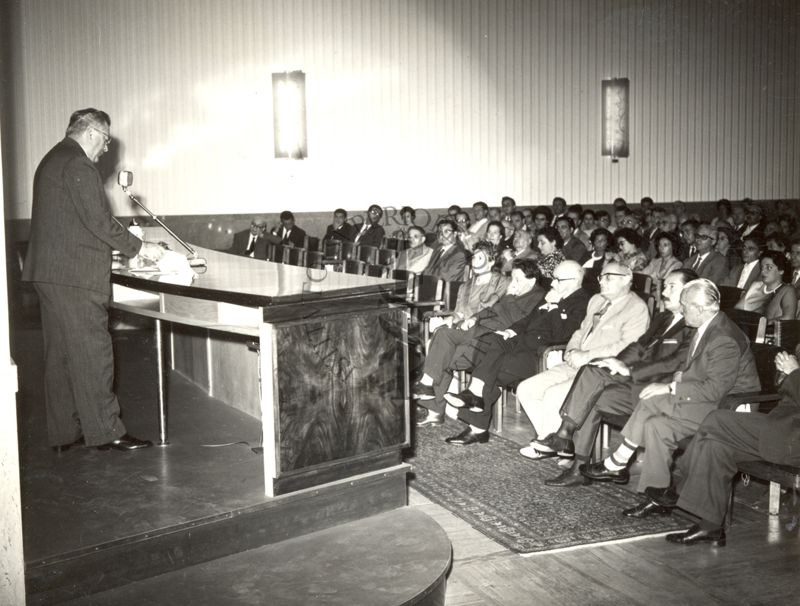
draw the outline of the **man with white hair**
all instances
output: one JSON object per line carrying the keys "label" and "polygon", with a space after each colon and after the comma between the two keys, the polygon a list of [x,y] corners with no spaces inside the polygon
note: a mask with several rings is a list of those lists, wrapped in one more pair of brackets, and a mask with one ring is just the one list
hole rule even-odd
{"label": "man with white hair", "polygon": [[[563,363],[523,381],[517,388],[517,398],[531,421],[538,437],[557,431],[561,421],[559,411],[580,369],[594,359],[617,355],[622,349],[642,336],[648,327],[649,313],[646,305],[638,295],[631,291],[632,271],[621,263],[613,262],[606,265],[599,276],[600,292],[589,301],[586,316],[578,329],[573,334],[566,346]],[[537,459],[542,457],[531,445],[521,449],[520,454],[529,458]]]}
{"label": "man with white hair", "polygon": [[[637,491],[644,493],[646,489],[665,489],[671,484],[670,463],[678,442],[682,439],[694,435],[705,417],[716,408],[727,394],[760,390],[760,383],[747,336],[719,308],[720,296],[718,288],[710,281],[702,278],[687,283],[681,295],[681,309],[686,325],[697,329],[683,368],[675,373],[672,382],[651,383],[641,391],[638,404],[622,431],[623,442],[614,453],[601,462],[580,466],[581,473],[588,479],[626,484],[629,478],[628,465],[638,447],[646,449]],[[625,516],[636,517],[670,513],[650,499],[622,512]]]}

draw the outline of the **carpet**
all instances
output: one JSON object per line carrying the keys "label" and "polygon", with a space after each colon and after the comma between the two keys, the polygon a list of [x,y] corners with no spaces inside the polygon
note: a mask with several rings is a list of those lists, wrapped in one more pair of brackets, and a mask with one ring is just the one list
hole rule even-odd
{"label": "carpet", "polygon": [[658,516],[637,520],[621,516],[621,510],[635,504],[640,497],[613,483],[599,483],[573,488],[558,488],[545,486],[543,480],[561,472],[554,459],[531,461],[519,455],[517,444],[494,434],[488,443],[464,447],[447,445],[443,439],[459,432],[464,426],[449,420],[444,426],[420,428],[416,432],[413,450],[407,460],[413,467],[410,486],[434,502],[446,508],[481,532],[514,552],[525,554],[664,533],[689,527],[689,519],[676,512],[671,516]]}

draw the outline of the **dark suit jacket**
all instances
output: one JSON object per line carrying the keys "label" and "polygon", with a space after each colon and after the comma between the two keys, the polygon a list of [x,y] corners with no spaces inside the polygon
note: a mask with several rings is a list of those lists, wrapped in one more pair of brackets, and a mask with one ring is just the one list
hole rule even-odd
{"label": "dark suit jacket", "polygon": [[454,281],[462,281],[467,259],[467,253],[460,242],[457,242],[442,254],[441,247],[435,248],[428,265],[422,273],[434,276],[438,278],[449,282]]}
{"label": "dark suit jacket", "polygon": [[[248,229],[235,233],[232,245],[228,250],[227,253],[243,256],[248,256],[246,252],[250,239],[250,230]],[[267,260],[268,243],[267,239],[263,237],[259,237],[255,243],[253,258]]]}
{"label": "dark suit jacket", "polygon": [[775,422],[764,428],[760,434],[758,448],[764,459],[770,462],[786,465],[800,466],[800,369],[789,374],[779,388],[782,398],[778,406],[769,413],[769,418]]}
{"label": "dark suit jacket", "polygon": [[537,284],[528,292],[520,296],[505,294],[492,306],[482,310],[473,316],[478,320],[476,326],[481,326],[489,332],[504,330],[526,317],[542,302],[546,291]]}
{"label": "dark suit jacket", "polygon": [[[695,270],[699,277],[708,279],[717,285],[722,285],[728,274],[727,261],[725,257],[713,249]],[[685,260],[683,266],[688,269],[692,269],[698,256],[699,255],[695,254]]]}
{"label": "dark suit jacket", "polygon": [[513,339],[518,340],[517,348],[522,347],[530,351],[535,352],[541,347],[567,342],[571,336],[579,327],[585,316],[590,295],[582,289],[578,289],[567,297],[561,300],[556,307],[548,311],[539,307],[535,308],[529,316],[520,320],[510,327],[518,335]]}
{"label": "dark suit jacket", "polygon": [[565,259],[575,261],[581,264],[588,260],[589,254],[586,247],[583,243],[577,236],[573,235],[569,239],[563,246],[562,251]]}
{"label": "dark suit jacket", "polygon": [[143,243],[113,218],[109,207],[101,177],[96,167],[75,140],[65,137],[46,154],[37,168],[34,181],[30,238],[22,276],[22,280],[72,286],[110,294],[111,251],[115,249],[130,257],[137,255]]}
{"label": "dark suit jacket", "polygon": [[[741,263],[731,269],[723,283],[723,285],[736,287],[743,267],[743,263]],[[753,283],[760,278],[760,264],[756,263],[750,272],[743,289],[745,293]]]}
{"label": "dark suit jacket", "polygon": [[689,345],[695,330],[687,326],[682,318],[665,332],[674,317],[671,311],[663,311],[655,314],[647,331],[636,341],[625,347],[616,357],[630,368],[632,381],[639,383],[647,383],[667,379],[671,381],[672,375],[686,363]]}
{"label": "dark suit jacket", "polygon": [[[357,242],[357,244],[378,247],[378,248],[382,246],[383,240],[385,235],[385,231],[383,227],[375,224],[371,224],[366,231]],[[363,223],[358,225],[354,226],[355,231],[354,240],[358,235],[363,227]]]}
{"label": "dark suit jacket", "polygon": [[331,224],[327,228],[326,234],[323,238],[323,241],[333,240],[354,241],[357,234],[358,233],[355,227],[349,223],[344,223],[341,228],[337,229]]}
{"label": "dark suit jacket", "polygon": [[[295,225],[289,233],[288,242],[282,238],[283,228],[282,226],[278,226],[272,233],[273,238],[270,239],[274,242],[272,243],[285,245],[290,242],[295,248],[305,248],[305,240],[306,232],[301,228]],[[278,241],[274,241],[276,237]]]}
{"label": "dark suit jacket", "polygon": [[[765,221],[762,221],[757,224],[754,230],[747,235],[759,235],[763,237],[765,234]],[[740,239],[744,236],[744,232],[748,229],[749,225],[746,223],[737,229],[737,234]]]}
{"label": "dark suit jacket", "polygon": [[711,321],[683,368],[681,379],[676,384],[676,394],[669,399],[681,412],[681,417],[693,419],[699,424],[708,411],[707,406],[716,407],[728,393],[736,393],[761,390],[760,383],[755,363],[747,337],[721,310]]}

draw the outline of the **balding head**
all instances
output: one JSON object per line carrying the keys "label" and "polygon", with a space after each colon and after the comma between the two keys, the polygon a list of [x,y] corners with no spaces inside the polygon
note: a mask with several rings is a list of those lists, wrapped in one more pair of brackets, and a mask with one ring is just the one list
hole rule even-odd
{"label": "balding head", "polygon": [[631,287],[633,274],[630,268],[618,262],[611,262],[604,266],[599,277],[600,285],[600,292],[605,298],[613,300],[628,293]]}
{"label": "balding head", "polygon": [[711,318],[720,310],[720,293],[716,285],[708,279],[700,278],[689,282],[684,287],[680,297],[681,309],[687,325],[693,327],[698,327]]}
{"label": "balding head", "polygon": [[547,299],[550,301],[560,300],[570,295],[581,287],[584,275],[584,270],[582,266],[575,261],[565,260],[557,265],[553,270],[551,289],[553,295]]}

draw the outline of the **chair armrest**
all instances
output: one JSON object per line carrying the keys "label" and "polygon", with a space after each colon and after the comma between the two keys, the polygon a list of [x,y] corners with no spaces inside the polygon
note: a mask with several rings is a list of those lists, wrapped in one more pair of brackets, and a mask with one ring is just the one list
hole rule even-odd
{"label": "chair armrest", "polygon": [[425,311],[422,316],[423,320],[428,320],[435,317],[439,317],[443,318],[453,316],[456,314],[452,311]]}
{"label": "chair armrest", "polygon": [[416,301],[408,302],[408,306],[419,309],[431,308],[443,305],[444,301],[436,300],[434,301]]}
{"label": "chair armrest", "polygon": [[742,392],[744,393],[731,394],[727,395],[720,403],[719,408],[724,409],[735,410],[739,405],[779,401],[782,397],[777,393],[751,392]]}

